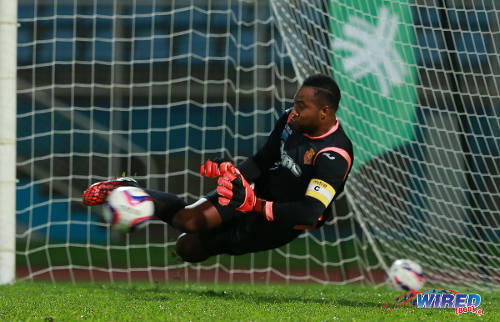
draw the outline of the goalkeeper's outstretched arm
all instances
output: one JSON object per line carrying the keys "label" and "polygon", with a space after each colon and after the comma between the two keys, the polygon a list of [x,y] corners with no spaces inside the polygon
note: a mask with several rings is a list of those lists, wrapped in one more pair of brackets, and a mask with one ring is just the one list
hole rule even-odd
{"label": "goalkeeper's outstretched arm", "polygon": [[[343,188],[346,179],[350,170],[351,164],[342,154],[333,151],[329,151],[323,156],[319,153],[315,167],[315,175],[310,181],[303,198],[299,200],[287,202],[275,202],[271,200],[264,200],[256,197],[254,191],[240,171],[235,168],[231,168],[219,178],[218,183],[219,204],[227,206],[231,206],[240,211],[248,212],[253,211],[265,215],[267,220],[282,224],[285,226],[311,226],[317,223],[321,218],[325,210]],[[280,189],[286,189],[289,188],[285,186]]]}

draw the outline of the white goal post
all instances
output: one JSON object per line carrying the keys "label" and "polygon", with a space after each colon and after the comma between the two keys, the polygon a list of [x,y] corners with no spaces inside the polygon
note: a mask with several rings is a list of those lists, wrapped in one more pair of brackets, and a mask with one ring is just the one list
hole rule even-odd
{"label": "white goal post", "polygon": [[[500,8],[495,0],[381,0],[359,1],[317,0],[18,0],[17,87],[17,173],[16,246],[17,278],[31,280],[117,280],[304,281],[339,284],[383,280],[385,267],[397,258],[410,258],[422,265],[428,281],[448,286],[456,283],[483,289],[500,287],[500,77]],[[152,222],[142,234],[121,236],[99,220],[100,208],[84,208],[79,198],[87,185],[127,173],[149,188],[176,193],[191,203],[214,187],[214,182],[198,176],[199,165],[208,158],[225,157],[238,162],[258,151],[281,113],[293,104],[293,95],[305,76],[319,72],[331,75],[338,82],[343,94],[337,117],[354,144],[355,160],[345,193],[336,203],[333,220],[318,230],[304,232],[295,242],[275,250],[239,257],[219,256],[198,265],[183,264],[173,253],[177,232],[159,222]],[[2,184],[15,185],[7,164],[1,166]],[[12,17],[0,20],[2,30],[13,30]],[[0,248],[0,256],[12,256],[13,236],[8,249]],[[0,216],[0,221],[14,222],[7,209]],[[2,43],[1,56],[16,45]],[[0,63],[8,68],[16,65],[12,57]],[[16,107],[1,105],[12,112]],[[0,77],[2,84],[10,77]]]}
{"label": "white goal post", "polygon": [[0,200],[2,207],[0,211],[0,285],[14,282],[15,276],[15,224],[16,202],[16,51],[17,21],[17,1],[5,0],[0,0],[0,116]]}

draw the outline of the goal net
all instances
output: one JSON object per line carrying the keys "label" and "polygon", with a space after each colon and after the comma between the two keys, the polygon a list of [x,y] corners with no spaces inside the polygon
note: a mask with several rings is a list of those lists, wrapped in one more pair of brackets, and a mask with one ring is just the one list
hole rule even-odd
{"label": "goal net", "polygon": [[[209,1],[109,0],[18,0],[17,213],[17,275],[19,279],[103,280],[304,281],[339,283],[382,280],[384,268],[395,258],[412,258],[422,265],[431,282],[468,284],[472,286],[499,285],[500,144],[498,75],[498,9],[494,1],[381,1],[359,2],[304,0],[213,0]],[[215,187],[215,181],[199,177],[198,168],[205,159],[219,157],[240,161],[253,154],[263,144],[283,110],[293,105],[294,92],[306,76],[317,71],[334,76],[343,92],[338,118],[355,145],[355,163],[344,195],[337,201],[332,221],[320,229],[306,232],[291,244],[275,250],[235,257],[221,255],[197,265],[183,263],[173,252],[178,232],[159,222],[153,222],[139,234],[123,235],[113,231],[100,220],[100,209],[83,207],[80,195],[89,184],[125,174],[134,177],[142,186],[178,194],[191,203]]]}
{"label": "goal net", "polygon": [[356,161],[346,192],[350,206],[384,267],[399,258],[410,258],[422,264],[428,281],[448,285],[463,284],[473,287],[498,287],[500,280],[500,126],[499,59],[499,7],[496,1],[380,1],[358,2],[354,5],[341,1],[283,1],[272,2],[282,35],[299,77],[305,72],[320,71],[333,75],[343,91],[339,118],[354,142]]}

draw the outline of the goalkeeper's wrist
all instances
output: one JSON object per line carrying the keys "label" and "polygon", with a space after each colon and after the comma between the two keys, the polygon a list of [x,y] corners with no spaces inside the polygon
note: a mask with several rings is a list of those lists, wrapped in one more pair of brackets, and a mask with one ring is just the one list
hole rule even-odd
{"label": "goalkeeper's wrist", "polygon": [[266,217],[267,221],[272,221],[274,220],[273,209],[273,203],[272,201],[268,201],[260,198],[256,198],[256,201],[254,211],[257,213],[262,214]]}

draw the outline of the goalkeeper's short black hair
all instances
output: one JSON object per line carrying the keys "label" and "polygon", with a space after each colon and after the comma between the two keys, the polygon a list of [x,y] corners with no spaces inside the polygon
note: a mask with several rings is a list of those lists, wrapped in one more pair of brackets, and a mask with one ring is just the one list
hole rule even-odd
{"label": "goalkeeper's short black hair", "polygon": [[341,93],[339,88],[337,84],[334,79],[327,75],[321,74],[315,74],[306,78],[301,86],[308,86],[316,88],[315,96],[317,95],[324,99],[333,111],[336,112],[338,108],[339,102],[341,98]]}

